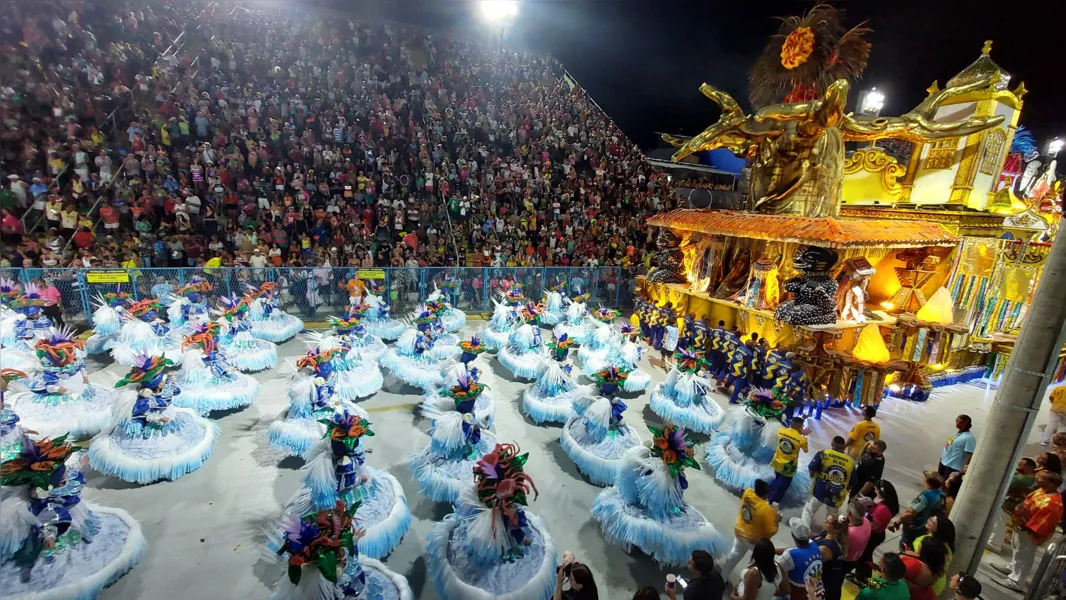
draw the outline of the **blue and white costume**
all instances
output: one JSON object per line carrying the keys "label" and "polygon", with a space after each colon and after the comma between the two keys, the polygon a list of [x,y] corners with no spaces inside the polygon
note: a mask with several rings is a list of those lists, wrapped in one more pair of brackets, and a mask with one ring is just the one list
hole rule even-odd
{"label": "blue and white costume", "polygon": [[[362,302],[367,306],[364,323],[368,332],[379,337],[384,340],[392,341],[398,339],[405,331],[406,325],[390,316],[390,308],[380,295],[368,292]],[[371,282],[371,290],[377,287]]]}
{"label": "blue and white costume", "polygon": [[116,398],[115,391],[90,384],[82,356],[82,343],[72,339],[73,333],[70,329],[59,330],[53,329],[38,342],[38,365],[26,373],[29,378],[13,385],[11,391],[24,386],[26,391],[10,393],[9,398],[10,405],[28,428],[37,431],[41,436],[52,437],[68,434],[75,440],[92,437],[112,423],[111,411]]}
{"label": "blue and white costume", "polygon": [[201,324],[210,320],[210,310],[206,293],[212,289],[211,285],[198,277],[194,277],[192,282],[179,289],[176,295],[167,298],[167,313],[170,329],[181,339],[192,334]]}
{"label": "blue and white costume", "polygon": [[[465,379],[479,380],[480,372],[477,368],[459,362],[449,361],[442,364],[440,368],[440,384],[427,391],[421,404],[420,410],[423,417],[431,420],[435,420],[445,413],[456,410],[454,401],[449,392],[460,384]],[[483,428],[493,428],[495,421],[496,408],[495,395],[486,385],[482,392],[478,395],[474,404],[473,414],[477,423]]]}
{"label": "blue and white costume", "polygon": [[313,351],[296,363],[299,369],[309,368],[312,372],[310,376],[300,373],[293,378],[288,391],[290,406],[280,418],[271,423],[268,433],[271,448],[283,452],[288,456],[301,456],[326,433],[326,427],[319,421],[330,418],[337,414],[347,413],[366,417],[367,413],[355,404],[341,399],[335,392],[336,376],[332,363],[339,352],[330,351],[319,353]]}
{"label": "blue and white costume", "polygon": [[487,325],[480,331],[479,335],[488,349],[492,351],[499,351],[507,344],[510,334],[519,322],[518,314],[513,307],[505,303],[498,302],[493,298],[495,307],[493,313]]}
{"label": "blue and white costume", "polygon": [[426,299],[426,305],[431,307],[439,318],[444,332],[453,333],[460,331],[465,325],[467,316],[464,312],[454,307],[450,302],[455,296],[455,290],[458,283],[455,279],[447,278],[442,289],[435,289]]}
{"label": "blue and white costume", "polygon": [[[628,376],[622,386],[622,390],[629,393],[643,392],[650,384],[651,380],[650,375],[639,368],[639,361],[644,350],[628,338],[629,331],[626,323],[625,328],[621,334],[607,330],[609,335],[607,343],[602,352],[593,350],[585,354],[589,346],[582,346],[579,352],[579,356],[582,360],[582,371],[586,376],[591,377],[609,366],[628,371]],[[597,329],[593,339],[598,338],[602,329]]]}
{"label": "blue and white costume", "polygon": [[0,324],[0,344],[4,349],[34,355],[37,341],[46,337],[53,327],[52,320],[43,314],[44,301],[39,288],[32,284],[27,284],[23,292],[14,301],[12,305],[14,313],[7,316]]}
{"label": "blue and white costume", "polygon": [[551,347],[550,352],[552,360],[547,360],[544,371],[539,375],[536,381],[524,390],[521,405],[522,413],[538,424],[553,423],[564,423],[574,415],[573,404],[578,399],[588,402],[594,400],[597,395],[595,387],[591,385],[578,385],[571,377],[571,366],[565,362],[570,341],[564,334],[559,334]]}
{"label": "blue and white costume", "polygon": [[0,490],[0,584],[5,598],[42,598],[91,599],[132,569],[147,547],[139,524],[125,511],[95,505],[84,500],[82,495],[85,479],[75,448],[67,443],[65,437],[35,441],[23,434],[16,423],[9,430],[0,423],[0,429],[6,429],[3,457],[5,484]]}
{"label": "blue and white costume", "polygon": [[675,353],[676,363],[665,381],[656,385],[650,399],[650,408],[665,421],[687,429],[708,435],[715,432],[726,414],[708,394],[713,388],[709,380],[704,376],[698,374],[699,368],[705,364],[696,354],[686,349],[682,349]]}
{"label": "blue and white costume", "polygon": [[555,288],[551,289],[545,293],[544,302],[544,309],[539,320],[541,324],[553,327],[563,322],[566,317],[566,308],[562,291],[565,285],[560,285]]}
{"label": "blue and white costume", "polygon": [[462,490],[474,484],[473,470],[481,456],[496,447],[496,437],[482,428],[476,415],[476,404],[486,387],[477,381],[475,368],[471,373],[459,375],[455,386],[445,390],[446,398],[452,404],[451,409],[439,412],[433,421],[430,432],[431,440],[427,446],[409,454],[409,465],[413,476],[420,485],[420,492],[435,502],[454,502]]}
{"label": "blue and white costume", "polygon": [[[432,319],[419,319],[416,323],[416,327],[408,328],[397,342],[395,348],[389,349],[380,359],[381,366],[389,370],[391,374],[408,384],[429,391],[441,384],[442,379],[440,371],[442,362],[448,357],[443,347],[438,347],[432,332]],[[454,356],[462,353],[456,342]]]}
{"label": "blue and white costume", "polygon": [[[718,431],[706,446],[706,460],[714,471],[716,480],[732,492],[739,495],[746,489],[753,487],[756,479],[774,481],[774,471],[770,463],[776,450],[778,433],[783,425],[777,418],[766,418],[756,413],[747,406],[739,406],[730,409]],[[806,469],[800,469],[793,478],[782,505],[791,506],[802,506],[809,494],[811,479]]]}
{"label": "blue and white costume", "polygon": [[496,355],[500,363],[517,377],[530,380],[534,379],[543,372],[546,366],[547,357],[542,346],[541,330],[534,325],[527,323],[522,323],[512,330],[507,345]]}
{"label": "blue and white costume", "polygon": [[527,457],[513,444],[498,444],[491,452],[481,457],[474,472],[474,483],[463,489],[455,505],[455,512],[434,525],[428,537],[426,551],[428,577],[442,600],[548,600],[553,594],[558,563],[554,543],[543,521],[527,509],[531,494],[537,493],[532,479],[522,471]]}
{"label": "blue and white costume", "polygon": [[[616,337],[610,325],[594,319],[589,319],[584,340],[579,342],[581,346],[578,351],[578,358],[583,366],[591,364],[598,367],[602,367],[606,364],[611,345],[622,343]],[[582,372],[591,373],[600,369],[588,369],[582,368]],[[560,327],[566,332],[565,326]]]}
{"label": "blue and white costume", "polygon": [[358,541],[359,552],[371,558],[381,559],[391,553],[407,533],[412,519],[403,490],[398,481],[386,471],[364,465],[367,452],[360,447],[360,439],[373,434],[369,429],[369,422],[364,413],[342,412],[329,416],[323,439],[319,440],[304,454],[305,464],[302,477],[303,485],[286,505],[280,526],[268,540],[267,548],[276,553],[284,538],[284,521],[317,511],[332,509],[339,500],[346,506],[360,503],[355,515],[356,527],[365,529],[365,534]]}
{"label": "blue and white costume", "polygon": [[167,356],[172,363],[179,365],[182,359],[181,346],[181,338],[171,331],[168,325],[160,316],[161,306],[153,298],[133,303],[122,315],[125,320],[116,343],[112,345],[111,355],[121,365],[129,367],[135,366],[139,357],[148,356]]}
{"label": "blue and white costume", "polygon": [[[720,556],[728,547],[727,543],[710,522],[696,509],[684,500],[683,493],[688,484],[679,462],[687,458],[688,465],[699,468],[692,455],[691,440],[686,440],[683,430],[668,426],[662,430],[652,429],[657,434],[649,447],[639,446],[629,449],[621,459],[614,484],[596,496],[592,512],[608,542],[622,546],[628,552],[634,545],[664,566],[682,566],[687,564],[693,551],[702,550]],[[656,444],[669,444],[668,448],[659,448]],[[673,463],[667,464],[667,455]]]}
{"label": "blue and white costume", "polygon": [[181,391],[174,401],[174,406],[191,409],[204,417],[213,411],[222,411],[246,407],[252,404],[259,392],[260,384],[255,378],[238,372],[218,350],[214,335],[218,328],[216,322],[201,325],[194,336],[186,339],[186,348],[181,369],[176,378]]}
{"label": "blue and white costume", "polygon": [[249,285],[249,294],[245,297],[249,307],[248,319],[251,325],[251,334],[254,338],[276,343],[280,343],[288,340],[304,329],[304,323],[300,318],[281,309],[278,300],[277,291],[274,282],[268,282],[257,288]]}
{"label": "blue and white costume", "polygon": [[220,301],[221,310],[219,311],[222,317],[219,321],[223,328],[219,340],[220,350],[229,363],[242,372],[256,372],[272,368],[277,364],[277,346],[272,342],[254,338],[251,333],[251,326],[247,319],[247,305],[236,298],[223,297]]}
{"label": "blue and white costume", "polygon": [[335,317],[329,317],[334,334],[340,338],[344,346],[351,348],[351,352],[359,357],[362,361],[376,363],[388,350],[386,344],[378,337],[369,333],[366,328],[358,318],[353,319],[350,314],[349,320],[342,320]]}
{"label": "blue and white costume", "polygon": [[619,399],[613,396],[613,392],[605,397],[580,397],[573,402],[574,416],[570,417],[563,427],[560,440],[563,449],[576,465],[593,483],[606,486],[613,483],[623,456],[627,450],[640,444],[640,440],[636,431],[624,422],[623,415],[626,405]]}
{"label": "blue and white costume", "polygon": [[568,304],[566,310],[566,315],[564,321],[559,325],[560,331],[579,344],[583,345],[587,343],[587,338],[590,334],[593,322],[589,316],[585,301],[588,297],[586,294],[572,299],[565,299]]}
{"label": "blue and white costume", "polygon": [[93,334],[85,341],[85,350],[87,354],[98,354],[110,351],[118,340],[122,325],[121,311],[125,310],[130,300],[129,295],[116,290],[116,292],[103,294],[97,297],[96,302],[97,307],[92,314]]}
{"label": "blue and white costume", "polygon": [[364,356],[362,351],[348,346],[348,337],[326,333],[308,333],[308,345],[321,356],[330,353],[334,357],[327,363],[320,366],[324,369],[330,369],[329,378],[333,386],[333,393],[343,401],[354,402],[372,396],[382,388],[384,381],[379,364],[371,357]]}
{"label": "blue and white costume", "polygon": [[220,427],[189,409],[172,406],[173,398],[181,392],[174,384],[168,382],[163,370],[170,365],[170,361],[159,357],[140,357],[130,374],[115,385],[138,384],[139,390],[123,392],[115,406],[115,424],[94,438],[89,448],[89,460],[93,468],[102,473],[133,483],[146,484],[165,479],[175,480],[199,468],[210,456],[220,434]]}

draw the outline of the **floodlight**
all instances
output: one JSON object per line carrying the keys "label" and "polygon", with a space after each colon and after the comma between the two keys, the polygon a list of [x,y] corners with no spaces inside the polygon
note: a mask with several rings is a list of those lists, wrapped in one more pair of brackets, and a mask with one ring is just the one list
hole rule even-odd
{"label": "floodlight", "polygon": [[491,24],[496,25],[506,24],[513,20],[517,15],[518,11],[518,0],[480,0],[479,5],[480,12],[482,19]]}

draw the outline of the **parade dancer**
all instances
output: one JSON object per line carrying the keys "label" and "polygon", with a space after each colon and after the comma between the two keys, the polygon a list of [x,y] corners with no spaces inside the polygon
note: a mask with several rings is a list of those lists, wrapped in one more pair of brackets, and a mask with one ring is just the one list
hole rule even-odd
{"label": "parade dancer", "polygon": [[185,350],[181,371],[176,378],[181,391],[174,401],[174,406],[192,409],[204,417],[211,412],[241,408],[251,405],[258,394],[261,385],[255,378],[238,372],[220,352],[217,343],[220,325],[216,322],[201,323],[190,336],[186,337],[183,346]]}
{"label": "parade dancer", "polygon": [[566,317],[566,308],[563,293],[565,289],[565,282],[560,282],[555,285],[550,287],[545,291],[543,301],[544,309],[541,315],[540,324],[553,327],[561,323]]}
{"label": "parade dancer", "polygon": [[[434,339],[431,331],[432,321],[428,318],[415,320],[415,327],[408,329],[397,342],[395,348],[390,348],[380,359],[380,364],[394,376],[410,385],[429,391],[441,383],[441,360],[433,356]],[[455,346],[457,354],[462,352]]]}
{"label": "parade dancer", "polygon": [[534,379],[546,368],[542,345],[541,330],[535,325],[536,319],[536,312],[522,312],[520,316],[524,314],[529,320],[522,323],[515,327],[509,336],[507,345],[498,353],[497,357],[501,365],[507,369],[517,377],[524,379]]}
{"label": "parade dancer", "polygon": [[99,295],[96,300],[96,308],[92,314],[93,333],[85,342],[85,350],[87,354],[98,354],[110,351],[118,340],[122,325],[121,312],[125,311],[131,301],[130,295],[122,291],[120,286],[116,286],[116,290]]}
{"label": "parade dancer", "polygon": [[396,340],[406,331],[406,326],[401,321],[391,318],[389,305],[382,299],[381,294],[385,291],[373,280],[368,280],[367,287],[367,294],[363,301],[363,305],[367,307],[364,324],[370,333],[388,341]]}
{"label": "parade dancer", "polygon": [[272,449],[284,452],[286,456],[302,456],[314,443],[322,438],[326,431],[322,421],[343,413],[369,417],[363,409],[336,394],[334,390],[339,378],[332,362],[344,351],[339,348],[320,351],[314,348],[296,362],[297,372],[290,382],[288,391],[289,407],[281,417],[269,425],[268,436]]}
{"label": "parade dancer", "polygon": [[591,326],[586,303],[589,297],[587,293],[566,300],[568,303],[564,322],[559,326],[566,335],[578,344],[582,345],[586,344],[587,338],[590,334]]}
{"label": "parade dancer", "polygon": [[129,367],[137,366],[139,358],[146,356],[161,356],[165,354],[174,357],[171,363],[178,364],[182,361],[181,348],[181,340],[174,335],[165,321],[161,318],[162,307],[154,297],[130,303],[128,308],[122,315],[125,321],[120,332],[118,340],[113,346],[111,352],[113,358],[121,365]]}
{"label": "parade dancer", "polygon": [[357,313],[350,310],[348,317],[344,319],[330,316],[330,323],[334,335],[341,339],[343,345],[351,349],[351,353],[357,356],[362,361],[376,363],[389,349],[380,338],[369,333]]}
{"label": "parade dancer", "polygon": [[250,285],[246,286],[248,291],[244,298],[245,303],[249,305],[248,318],[251,328],[251,335],[257,339],[268,341],[277,344],[288,340],[304,329],[304,323],[300,318],[280,309],[279,298],[277,284],[273,282],[266,282],[257,287]]}
{"label": "parade dancer", "polygon": [[707,367],[707,363],[691,348],[680,348],[674,353],[675,364],[666,380],[656,385],[651,395],[650,406],[653,411],[667,422],[673,423],[690,430],[709,435],[715,431],[724,417],[724,412],[708,394],[712,388],[709,380],[699,374],[700,370]]}
{"label": "parade dancer", "polygon": [[33,440],[6,417],[0,427],[7,432],[5,438],[18,434],[11,444],[5,445],[0,482],[0,576],[0,588],[6,598],[56,598],[93,599],[106,587],[117,581],[137,563],[147,546],[139,524],[126,511],[95,505],[82,498],[85,480],[77,448],[70,444],[67,436]]}
{"label": "parade dancer", "polygon": [[433,307],[441,321],[444,332],[453,333],[460,331],[466,323],[467,315],[462,311],[453,306],[452,301],[456,298],[459,282],[455,277],[449,275],[445,277],[439,289],[435,289],[426,299],[426,304]]}
{"label": "parade dancer", "polygon": [[441,393],[452,402],[451,410],[440,412],[434,420],[430,431],[431,441],[427,446],[409,455],[409,465],[413,476],[420,485],[420,492],[435,502],[454,502],[464,488],[468,488],[473,482],[473,470],[481,456],[491,451],[497,445],[495,436],[481,427],[475,411],[477,401],[487,386],[477,381],[477,373],[475,368],[469,372],[459,374],[455,385]]}
{"label": "parade dancer", "polygon": [[538,495],[534,482],[523,470],[529,455],[521,453],[515,444],[497,444],[493,451],[481,457],[474,472],[474,483],[461,492],[453,513],[434,525],[428,537],[426,556],[429,577],[442,600],[547,600],[553,593],[558,565],[554,543],[541,519],[527,510],[529,494]]}
{"label": "parade dancer", "polygon": [[573,406],[575,414],[564,425],[560,439],[563,449],[576,465],[593,483],[606,486],[613,483],[622,457],[628,449],[641,444],[637,432],[623,421],[623,414],[627,405],[615,396],[628,373],[609,366],[604,372],[595,375],[594,380],[599,384],[602,396],[575,400]]}
{"label": "parade dancer", "polygon": [[788,506],[801,506],[806,499],[810,488],[810,479],[806,472],[796,472],[795,462],[802,446],[799,439],[789,432],[783,434],[785,405],[779,392],[763,389],[751,390],[745,406],[732,408],[706,448],[706,459],[714,471],[716,480],[732,492],[739,495],[745,490],[753,487],[757,479],[773,483],[773,501]]}
{"label": "parade dancer", "polygon": [[[114,391],[90,383],[83,358],[83,341],[74,339],[72,329],[57,329],[53,328],[36,343],[37,366],[25,372],[28,377],[9,391],[10,408],[14,410],[28,427],[47,437],[54,437],[68,434],[75,440],[92,437],[112,423],[111,411],[116,399]],[[25,387],[26,391],[16,392],[17,387]]]}
{"label": "parade dancer", "polygon": [[[455,410],[455,402],[452,396],[454,388],[461,387],[461,381],[480,381],[480,370],[475,367],[470,367],[468,363],[454,362],[449,361],[442,364],[440,368],[440,384],[427,391],[420,406],[422,416],[431,420],[436,420],[443,414]],[[476,422],[484,429],[493,427],[495,420],[495,409],[496,405],[494,395],[485,385],[476,396],[472,413]]]}
{"label": "parade dancer", "polygon": [[167,358],[141,356],[126,377],[115,384],[117,388],[133,383],[139,388],[135,391],[124,390],[115,406],[115,423],[95,437],[89,447],[90,466],[101,473],[133,483],[145,484],[164,479],[175,480],[197,469],[208,459],[220,434],[218,425],[200,416],[190,409],[173,406],[173,398],[181,392],[174,384],[169,382],[163,370],[173,365]]}
{"label": "parade dancer", "polygon": [[43,297],[40,289],[35,284],[27,284],[24,289],[11,303],[14,313],[5,318],[0,331],[0,342],[6,350],[32,355],[35,353],[37,340],[45,336],[54,327],[51,319],[44,314],[43,309],[46,302]]}
{"label": "parade dancer", "polygon": [[219,349],[230,363],[242,372],[257,372],[272,368],[277,364],[277,346],[272,342],[254,338],[251,333],[251,326],[247,319],[248,305],[236,297],[228,297],[222,296],[219,301],[220,322],[223,326],[218,341]]}
{"label": "parade dancer", "polygon": [[493,314],[488,323],[481,331],[480,335],[489,350],[498,351],[507,344],[511,331],[518,325],[519,319],[517,311],[511,306],[506,303],[497,301],[493,298],[494,308]]}
{"label": "parade dancer", "polygon": [[180,288],[170,299],[167,314],[171,330],[182,339],[189,335],[202,323],[210,320],[210,311],[206,294],[212,290],[210,283],[198,277],[194,277],[192,281]]}
{"label": "parade dancer", "polygon": [[269,538],[267,548],[275,553],[283,547],[288,523],[310,513],[329,509],[340,504],[345,510],[356,509],[351,516],[362,533],[358,540],[358,550],[373,559],[382,559],[397,547],[411,525],[411,516],[403,490],[398,481],[386,471],[365,465],[366,456],[372,451],[361,448],[361,442],[374,434],[365,413],[340,411],[323,420],[325,434],[303,455],[306,461],[301,478],[303,485],[287,503],[277,530]]}
{"label": "parade dancer", "polygon": [[694,455],[694,440],[681,428],[666,424],[663,428],[649,427],[654,439],[646,445],[632,448],[623,456],[613,485],[597,495],[592,510],[593,518],[598,521],[605,538],[610,543],[622,546],[627,553],[634,545],[664,566],[686,566],[694,550],[702,550],[712,554],[721,554],[728,544],[710,522],[700,512],[685,501],[682,495],[688,486],[684,468],[700,469]]}
{"label": "parade dancer", "polygon": [[591,378],[595,373],[603,371],[607,366],[613,366],[618,369],[627,371],[628,375],[622,388],[623,392],[634,393],[643,391],[650,385],[651,379],[649,374],[639,368],[639,362],[644,350],[635,342],[636,332],[629,323],[622,323],[618,332],[609,331],[610,335],[602,351],[589,353],[583,361],[582,371],[586,376]]}
{"label": "parade dancer", "polygon": [[335,394],[342,400],[353,402],[372,396],[382,388],[384,381],[379,364],[370,356],[364,356],[362,352],[350,346],[348,337],[325,332],[308,334],[308,344],[314,353],[321,357],[328,355],[332,357],[327,363],[330,368]]}
{"label": "parade dancer", "polygon": [[553,342],[548,345],[551,360],[546,361],[545,368],[535,383],[526,388],[522,396],[522,413],[538,424],[553,423],[564,423],[574,415],[573,404],[578,401],[589,403],[595,400],[596,392],[594,385],[580,386],[571,378],[571,366],[565,362],[570,348],[574,343],[559,327],[555,329]]}

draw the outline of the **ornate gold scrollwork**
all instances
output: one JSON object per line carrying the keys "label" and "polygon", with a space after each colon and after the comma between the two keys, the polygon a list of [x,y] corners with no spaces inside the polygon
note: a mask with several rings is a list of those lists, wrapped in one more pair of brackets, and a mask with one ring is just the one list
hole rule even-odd
{"label": "ornate gold scrollwork", "polygon": [[895,159],[887,155],[881,150],[877,148],[869,148],[856,151],[844,161],[844,174],[851,174],[863,170],[873,173],[881,172],[881,184],[887,192],[894,195],[902,192],[902,185],[899,180],[907,172]]}

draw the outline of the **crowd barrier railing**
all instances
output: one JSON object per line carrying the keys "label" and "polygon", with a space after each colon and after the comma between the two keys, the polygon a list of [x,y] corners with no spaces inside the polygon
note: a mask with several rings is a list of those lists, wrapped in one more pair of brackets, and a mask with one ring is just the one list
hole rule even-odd
{"label": "crowd barrier railing", "polygon": [[186,268],[88,269],[54,268],[0,269],[0,277],[14,280],[24,285],[40,278],[55,286],[60,293],[65,323],[88,325],[100,294],[117,289],[129,293],[136,301],[154,296],[166,304],[170,295],[198,277],[210,283],[213,289],[206,295],[213,306],[223,296],[241,296],[249,286],[271,281],[278,285],[282,308],[308,321],[325,321],[329,315],[342,315],[350,302],[346,285],[356,274],[365,281],[373,280],[381,286],[395,316],[408,315],[449,277],[458,281],[449,299],[455,307],[470,313],[492,313],[494,301],[511,281],[521,283],[527,298],[539,301],[546,287],[563,285],[569,296],[589,293],[591,307],[625,308],[632,305],[635,274],[621,267],[424,267],[402,268],[304,267],[257,268],[241,267]]}

